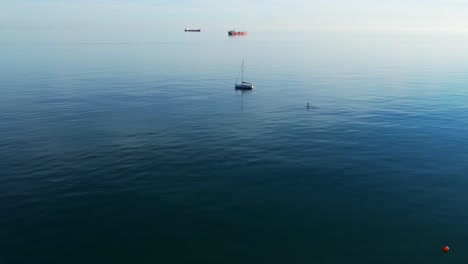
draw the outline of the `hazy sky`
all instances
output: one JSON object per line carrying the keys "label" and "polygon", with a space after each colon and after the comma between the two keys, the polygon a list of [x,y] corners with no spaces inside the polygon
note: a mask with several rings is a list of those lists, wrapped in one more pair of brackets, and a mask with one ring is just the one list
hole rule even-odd
{"label": "hazy sky", "polygon": [[109,34],[122,34],[135,35],[151,32],[177,30],[186,27],[197,27],[207,30],[226,30],[234,27],[251,31],[273,29],[291,30],[332,29],[397,30],[427,30],[468,31],[468,0],[287,0],[196,0],[92,0],[0,0],[0,34],[11,37],[50,32],[73,35],[88,34],[104,35]]}

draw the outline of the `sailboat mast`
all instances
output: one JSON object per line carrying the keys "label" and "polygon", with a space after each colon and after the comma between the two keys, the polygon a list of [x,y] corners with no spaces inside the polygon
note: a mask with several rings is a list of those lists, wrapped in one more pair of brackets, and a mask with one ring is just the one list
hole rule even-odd
{"label": "sailboat mast", "polygon": [[243,79],[244,65],[244,60],[243,58],[242,67],[242,82],[243,84]]}

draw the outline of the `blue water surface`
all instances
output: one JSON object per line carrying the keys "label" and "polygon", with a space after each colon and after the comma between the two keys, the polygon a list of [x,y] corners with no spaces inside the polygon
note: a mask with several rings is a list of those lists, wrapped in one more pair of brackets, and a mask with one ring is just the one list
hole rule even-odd
{"label": "blue water surface", "polygon": [[[234,37],[205,31],[198,33],[178,32],[159,41],[110,43],[94,42],[0,43],[0,232],[0,263],[456,263],[468,260],[468,180],[466,176],[468,155],[468,36],[457,34],[362,33],[316,32],[291,34],[251,32],[246,37]],[[233,90],[243,58],[245,62],[244,80],[256,84],[252,92]],[[441,248],[450,245],[450,253],[444,254]]]}

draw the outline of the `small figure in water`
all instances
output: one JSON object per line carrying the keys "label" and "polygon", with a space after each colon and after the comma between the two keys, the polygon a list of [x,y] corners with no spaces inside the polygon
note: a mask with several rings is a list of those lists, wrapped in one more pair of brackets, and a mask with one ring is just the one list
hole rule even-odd
{"label": "small figure in water", "polygon": [[309,102],[307,102],[306,107],[308,111],[310,107],[310,106]]}

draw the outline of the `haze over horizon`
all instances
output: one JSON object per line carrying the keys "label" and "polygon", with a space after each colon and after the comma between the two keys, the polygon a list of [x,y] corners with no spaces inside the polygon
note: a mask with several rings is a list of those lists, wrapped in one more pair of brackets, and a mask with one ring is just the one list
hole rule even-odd
{"label": "haze over horizon", "polygon": [[269,31],[276,30],[291,31],[326,30],[423,31],[437,31],[464,32],[468,31],[468,2],[459,0],[379,0],[359,0],[355,1],[337,0],[330,1],[318,0],[268,1],[264,0],[214,1],[192,1],[184,0],[175,2],[164,0],[160,1],[138,0],[134,1],[122,0],[103,0],[98,3],[87,0],[78,3],[70,1],[54,0],[35,1],[31,0],[20,0],[0,3],[0,42],[15,41],[46,40],[50,38],[70,39],[119,38],[137,39],[158,32],[171,32],[187,27],[196,27],[208,30],[226,30],[234,27],[251,31]]}

